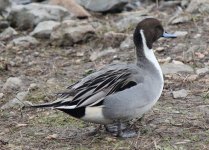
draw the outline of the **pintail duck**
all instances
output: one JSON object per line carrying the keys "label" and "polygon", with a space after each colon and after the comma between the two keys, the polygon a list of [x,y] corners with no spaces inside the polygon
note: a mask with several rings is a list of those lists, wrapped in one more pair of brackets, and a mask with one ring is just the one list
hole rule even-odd
{"label": "pintail duck", "polygon": [[123,128],[121,123],[135,118],[139,118],[153,107],[158,100],[163,90],[164,82],[162,71],[152,49],[153,43],[161,37],[170,38],[176,37],[175,35],[166,33],[159,20],[152,18],[146,18],[137,25],[133,35],[133,40],[136,47],[136,64],[111,64],[94,73],[93,73],[74,84],[68,87],[64,93],[60,93],[57,100],[51,103],[35,105],[31,105],[31,107],[39,108],[44,107],[51,107],[62,111],[76,118],[86,121],[101,124],[108,125],[117,123],[117,135],[123,137],[133,137],[136,133]]}

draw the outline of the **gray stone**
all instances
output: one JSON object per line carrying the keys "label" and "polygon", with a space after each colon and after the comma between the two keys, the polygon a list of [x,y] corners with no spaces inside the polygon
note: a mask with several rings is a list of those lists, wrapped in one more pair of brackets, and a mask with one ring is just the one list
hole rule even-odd
{"label": "gray stone", "polygon": [[174,14],[169,20],[168,23],[171,24],[176,24],[188,22],[191,20],[191,16],[187,13],[186,13],[181,9],[183,8],[178,7],[178,8]]}
{"label": "gray stone", "polygon": [[3,31],[0,35],[0,38],[1,40],[5,40],[9,38],[13,37],[13,36],[18,34],[15,29],[14,29],[10,27],[9,27]]}
{"label": "gray stone", "polygon": [[203,68],[196,69],[196,74],[201,75],[208,73],[209,73],[209,68],[207,67]]}
{"label": "gray stone", "polygon": [[1,100],[4,96],[4,94],[2,93],[0,93],[0,98]]}
{"label": "gray stone", "polygon": [[184,63],[180,61],[174,60],[172,60],[172,63],[178,65],[184,65]]}
{"label": "gray stone", "polygon": [[14,41],[10,42],[16,46],[20,46],[25,47],[34,46],[38,44],[39,44],[39,40],[38,42],[34,37],[28,36],[22,36],[24,37],[19,37],[13,40]]}
{"label": "gray stone", "polygon": [[15,4],[19,4],[17,5],[24,4],[28,4],[34,2],[38,2],[40,0],[10,0]]}
{"label": "gray stone", "polygon": [[39,38],[44,38],[49,39],[52,31],[54,27],[58,26],[59,24],[60,26],[60,22],[52,21],[43,21],[45,22],[40,22],[30,34],[32,36]]}
{"label": "gray stone", "polygon": [[95,29],[89,23],[85,21],[71,20],[67,20],[65,21],[64,21],[52,31],[50,39],[54,45],[63,46],[69,46],[82,41],[86,41],[87,40],[95,35]]}
{"label": "gray stone", "polygon": [[120,49],[122,50],[133,49],[135,46],[133,40],[133,36],[131,35],[127,37],[120,45]]}
{"label": "gray stone", "polygon": [[0,31],[1,33],[3,29],[4,30],[9,27],[9,22],[5,20],[1,20],[0,18]]}
{"label": "gray stone", "polygon": [[90,59],[92,61],[94,61],[100,58],[111,54],[111,55],[117,52],[117,50],[110,47],[110,48],[100,51],[96,51],[91,54]]}
{"label": "gray stone", "polygon": [[167,63],[171,62],[172,58],[171,60],[171,57],[166,57],[168,58],[158,59],[159,64],[160,63]]}
{"label": "gray stone", "polygon": [[11,4],[10,0],[0,0],[0,15],[4,15],[4,16],[8,14],[6,13],[8,13],[11,6]]}
{"label": "gray stone", "polygon": [[10,0],[0,0],[0,12],[4,10],[11,5],[11,4]]}
{"label": "gray stone", "polygon": [[129,2],[125,7],[124,9],[128,11],[137,9],[138,8],[141,6],[141,2],[138,0],[129,0]]}
{"label": "gray stone", "polygon": [[91,14],[80,5],[74,0],[50,0],[49,3],[50,4],[57,5],[61,6],[65,8],[72,14],[78,18],[86,18],[91,16]]}
{"label": "gray stone", "polygon": [[182,90],[174,91],[171,93],[173,94],[173,98],[185,98],[188,94],[187,90],[183,89]]}
{"label": "gray stone", "polygon": [[59,21],[63,20],[63,18],[68,16],[70,15],[67,9],[63,8],[63,7],[51,5],[35,3],[30,3],[32,4],[24,5],[17,5],[12,8],[11,12],[8,17],[8,20],[10,20],[12,26],[17,27],[20,29],[24,30],[32,28],[41,22],[51,20],[55,21]]}
{"label": "gray stone", "polygon": [[20,78],[16,77],[11,77],[9,78],[8,78],[6,82],[3,86],[3,90],[9,90],[7,89],[18,90],[20,88],[22,87],[20,86],[23,86],[22,80]]}
{"label": "gray stone", "polygon": [[76,0],[79,4],[85,7],[86,9],[97,12],[109,12],[107,11],[115,12],[123,10],[124,6],[130,1],[128,0],[104,0],[106,1],[102,0]]}
{"label": "gray stone", "polygon": [[194,13],[208,13],[209,15],[209,1],[207,0],[192,0],[188,6],[186,10],[187,12]]}
{"label": "gray stone", "polygon": [[53,86],[57,85],[57,79],[53,78],[49,78],[51,79],[48,79],[46,83],[47,83],[48,86]]}
{"label": "gray stone", "polygon": [[127,34],[122,33],[118,33],[111,31],[109,32],[108,32],[103,35],[102,34],[103,39],[103,43],[104,43],[106,47],[119,47],[122,41],[126,38]]}
{"label": "gray stone", "polygon": [[169,20],[169,24],[176,24],[189,22],[191,19],[191,17],[187,14],[181,14],[181,15],[173,17]]}
{"label": "gray stone", "polygon": [[163,64],[161,67],[164,75],[165,74],[172,74],[184,72],[188,73],[192,73],[194,72],[193,68],[188,65],[184,64],[180,64],[166,63],[168,64]]}
{"label": "gray stone", "polygon": [[24,91],[26,92],[20,92],[15,96],[17,97],[13,99],[8,102],[1,107],[1,109],[7,109],[13,107],[17,104],[19,105],[23,105],[24,104],[23,101],[28,94],[28,91]]}
{"label": "gray stone", "polygon": [[181,1],[181,5],[184,9],[185,8],[189,5],[190,0],[183,0]]}
{"label": "gray stone", "polygon": [[175,53],[181,52],[187,50],[188,48],[188,46],[186,44],[182,43],[177,43],[177,44],[174,48],[173,46],[172,52]]}
{"label": "gray stone", "polygon": [[32,91],[38,89],[38,85],[35,83],[31,83],[28,89],[30,91]]}
{"label": "gray stone", "polygon": [[134,14],[130,13],[130,15],[126,15],[121,19],[116,22],[116,24],[114,21],[114,24],[119,31],[121,32],[134,27],[141,21],[146,18],[150,18],[150,16],[142,16],[145,14],[141,13],[138,13]]}
{"label": "gray stone", "polygon": [[162,52],[166,49],[163,47],[158,47],[154,50],[158,52]]}
{"label": "gray stone", "polygon": [[176,31],[174,34],[178,37],[184,37],[189,33],[186,31]]}

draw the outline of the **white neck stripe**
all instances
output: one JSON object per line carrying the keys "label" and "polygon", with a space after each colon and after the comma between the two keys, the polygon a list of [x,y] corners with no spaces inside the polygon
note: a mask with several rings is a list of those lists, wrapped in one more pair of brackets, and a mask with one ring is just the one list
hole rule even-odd
{"label": "white neck stripe", "polygon": [[163,76],[161,68],[154,54],[153,50],[148,48],[144,34],[143,30],[140,30],[141,38],[142,36],[143,51],[145,55],[146,58],[152,63],[153,63],[153,64],[155,67],[159,72],[162,80],[163,80]]}

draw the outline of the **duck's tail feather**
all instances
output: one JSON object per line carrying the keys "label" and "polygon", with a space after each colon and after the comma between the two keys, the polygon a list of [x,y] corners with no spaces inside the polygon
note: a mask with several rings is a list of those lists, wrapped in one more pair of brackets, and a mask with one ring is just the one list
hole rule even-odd
{"label": "duck's tail feather", "polygon": [[61,102],[62,101],[56,101],[49,103],[39,104],[25,103],[24,108],[47,108],[54,107],[58,106]]}

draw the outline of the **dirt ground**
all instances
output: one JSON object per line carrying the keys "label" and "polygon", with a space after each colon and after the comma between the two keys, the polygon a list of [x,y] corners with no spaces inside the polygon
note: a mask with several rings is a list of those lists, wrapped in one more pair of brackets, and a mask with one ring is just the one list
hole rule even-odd
{"label": "dirt ground", "polygon": [[[45,110],[41,109],[23,110],[18,106],[4,110],[0,110],[0,146],[2,150],[13,149],[35,150],[36,149],[55,149],[59,150],[80,149],[119,149],[123,150],[128,149],[137,149],[149,150],[153,149],[166,150],[209,150],[209,75],[198,76],[194,73],[188,74],[175,74],[165,75],[165,84],[162,96],[152,110],[147,113],[141,121],[135,121],[134,126],[140,132],[136,138],[124,139],[117,138],[105,132],[104,128],[101,128],[98,133],[89,135],[98,125],[84,122],[73,118],[59,111],[49,109]],[[30,91],[26,100],[35,103],[41,103],[53,100],[55,93],[64,89],[64,88],[95,70],[106,64],[112,63],[114,60],[113,56],[106,56],[93,62],[88,58],[94,50],[102,49],[99,38],[90,41],[84,44],[78,44],[73,47],[63,47],[59,48],[50,45],[49,41],[44,41],[37,47],[30,47],[26,48],[5,46],[0,51],[1,57],[4,58],[0,72],[0,79],[4,84],[9,76],[22,77],[25,87],[19,91],[25,91],[32,82],[39,85],[37,89]],[[165,47],[164,51],[156,53],[158,59],[167,58],[169,55],[173,60],[177,60],[196,68],[201,68],[209,64],[209,29],[203,20],[208,18],[204,14],[200,14],[190,21],[186,23],[174,25],[167,25],[167,22],[172,15],[175,9],[171,10],[160,11],[156,9],[149,13],[162,21],[167,31],[188,31],[187,37],[180,37],[176,39],[159,40],[152,49],[159,47]],[[135,62],[134,49],[128,49],[126,50],[121,50],[116,53],[118,59],[122,62]],[[197,52],[205,53],[204,57],[198,57],[198,53],[195,53],[193,59],[188,61],[184,57],[185,51],[196,44],[200,47]],[[180,98],[174,99],[171,92],[180,89],[185,89],[189,91],[189,95],[185,98]],[[98,18],[93,18],[99,21],[109,23],[120,15],[118,14],[108,14]],[[6,91],[3,99],[0,103],[1,106],[11,99],[14,98],[18,91]],[[184,49],[177,47],[180,43],[184,45]],[[132,29],[125,32],[130,34],[134,32]],[[195,38],[196,34],[201,34],[199,38]],[[16,63],[13,66],[9,64],[12,61]],[[6,40],[5,45],[10,42]],[[103,32],[98,36],[102,37]]]}

